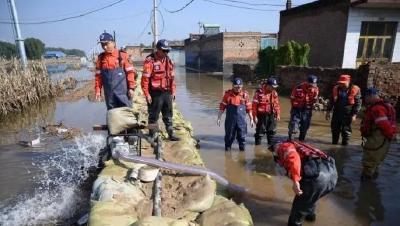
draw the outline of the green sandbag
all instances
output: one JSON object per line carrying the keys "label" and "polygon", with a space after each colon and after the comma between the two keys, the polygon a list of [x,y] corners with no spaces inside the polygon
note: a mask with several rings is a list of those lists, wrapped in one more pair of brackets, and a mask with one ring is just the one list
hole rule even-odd
{"label": "green sandbag", "polygon": [[146,123],[140,119],[140,115],[137,111],[136,113],[132,108],[126,107],[122,107],[120,108],[116,108],[112,109],[107,112],[107,123],[109,131],[112,134],[117,134],[127,129],[134,127],[134,126],[143,125]]}

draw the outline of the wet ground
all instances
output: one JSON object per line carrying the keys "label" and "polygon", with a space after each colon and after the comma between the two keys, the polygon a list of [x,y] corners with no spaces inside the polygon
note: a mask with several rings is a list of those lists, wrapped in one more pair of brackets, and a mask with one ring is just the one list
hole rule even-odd
{"label": "wet ground", "polygon": [[[17,141],[33,139],[38,136],[39,126],[62,121],[66,126],[82,128],[85,132],[89,132],[93,124],[105,123],[105,103],[92,103],[85,97],[76,101],[51,101],[34,107],[23,115],[12,116],[8,121],[0,123],[0,163],[3,167],[0,173],[0,221],[9,225],[34,224],[52,224],[60,219],[65,222],[72,217],[74,210],[86,208],[88,199],[79,191],[88,177],[85,172],[96,163],[97,152],[103,144],[105,137],[98,135],[89,135],[76,141],[62,141],[41,135],[44,139],[42,148],[27,148],[17,145]],[[284,171],[276,166],[266,148],[266,144],[254,146],[254,129],[249,127],[247,151],[243,153],[238,151],[237,145],[228,153],[224,152],[223,128],[216,125],[218,106],[224,91],[230,88],[230,82],[219,77],[187,72],[182,68],[177,68],[177,103],[186,120],[191,121],[196,135],[200,140],[200,151],[204,161],[209,168],[223,175],[233,182],[245,186],[251,190],[253,197],[240,197],[252,214],[255,225],[285,225],[288,216],[293,195],[290,182],[284,175]],[[393,145],[385,161],[380,168],[380,177],[374,182],[360,183],[361,159],[360,136],[357,130],[359,122],[355,123],[352,143],[346,147],[330,145],[330,134],[329,123],[325,121],[323,113],[315,112],[307,140],[334,156],[339,174],[339,180],[335,191],[320,201],[317,207],[317,222],[311,225],[400,225],[400,194],[398,190],[400,183],[400,145]],[[289,115],[289,101],[282,97],[282,118],[279,124],[278,133],[281,137],[286,135]],[[59,80],[70,74],[81,80],[91,79],[92,74],[85,70],[52,75],[54,80]],[[252,97],[254,87],[247,87]]]}

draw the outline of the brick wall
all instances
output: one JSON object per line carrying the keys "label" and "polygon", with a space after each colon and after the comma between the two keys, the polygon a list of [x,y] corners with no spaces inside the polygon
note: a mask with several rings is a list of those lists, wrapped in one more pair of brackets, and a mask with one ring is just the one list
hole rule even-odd
{"label": "brick wall", "polygon": [[[300,43],[308,43],[311,47],[309,62],[309,66],[337,67],[341,67],[343,58],[346,33],[347,29],[348,3],[337,3],[331,4],[327,1],[326,5],[320,5],[313,7],[306,8],[304,7],[294,8],[287,11],[282,11],[280,15],[279,45],[283,45],[288,41],[293,40]],[[325,4],[322,1],[311,4]]]}

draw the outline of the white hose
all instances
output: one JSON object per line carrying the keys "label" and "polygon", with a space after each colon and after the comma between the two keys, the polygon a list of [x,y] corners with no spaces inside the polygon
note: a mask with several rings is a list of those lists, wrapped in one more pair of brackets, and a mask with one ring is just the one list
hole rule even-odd
{"label": "white hose", "polygon": [[218,183],[227,188],[233,191],[240,192],[247,192],[247,189],[235,184],[231,183],[225,178],[210,170],[206,168],[185,165],[176,163],[172,163],[161,161],[151,158],[133,155],[129,155],[121,153],[117,151],[112,153],[113,158],[131,162],[146,164],[154,167],[163,168],[167,169],[181,172],[193,175],[199,175],[204,176],[208,175]]}

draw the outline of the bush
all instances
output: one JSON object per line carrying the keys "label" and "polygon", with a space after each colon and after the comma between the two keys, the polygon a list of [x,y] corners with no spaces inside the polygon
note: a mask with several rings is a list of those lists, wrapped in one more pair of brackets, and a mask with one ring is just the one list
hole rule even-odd
{"label": "bush", "polygon": [[258,56],[259,60],[256,66],[256,74],[264,76],[268,76],[275,73],[275,67],[278,65],[289,65],[304,66],[308,66],[308,62],[310,50],[310,46],[307,44],[302,45],[294,41],[290,41],[281,46],[277,49],[272,47],[268,47],[265,49],[259,51]]}
{"label": "bush", "polygon": [[0,41],[0,58],[10,59],[17,56],[16,47],[15,45],[11,43],[5,42]]}
{"label": "bush", "polygon": [[28,38],[24,41],[26,53],[28,59],[32,60],[36,60],[41,59],[41,58],[45,51],[45,45],[41,40],[33,38]]}

